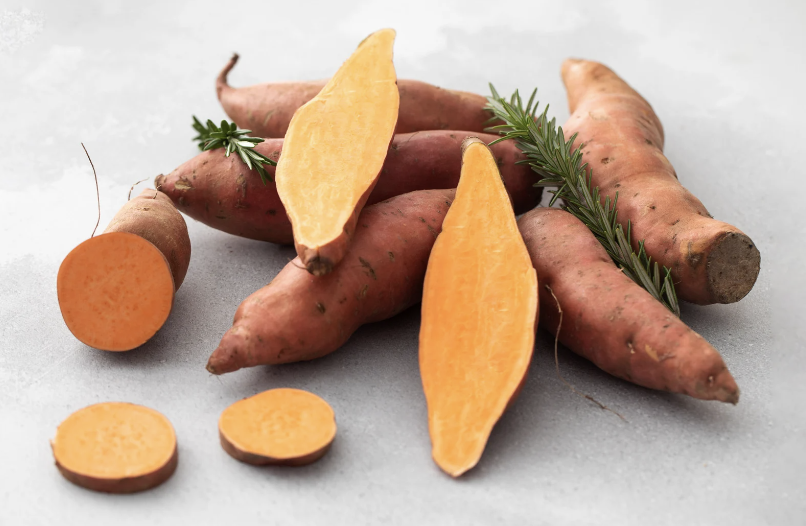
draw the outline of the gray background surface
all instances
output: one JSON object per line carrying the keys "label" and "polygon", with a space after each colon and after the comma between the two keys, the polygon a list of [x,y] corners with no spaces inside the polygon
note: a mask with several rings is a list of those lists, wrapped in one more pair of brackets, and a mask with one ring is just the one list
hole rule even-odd
{"label": "gray background surface", "polygon": [[[802,169],[806,2],[439,2],[423,0],[388,2],[43,2],[4,0],[0,6],[0,513],[0,524],[689,524],[804,524],[804,482],[804,319],[802,314],[804,241]],[[503,94],[540,85],[540,98],[563,123],[568,114],[558,68],[566,56],[593,58],[609,64],[652,102],[666,128],[667,153],[683,183],[702,199],[713,215],[745,229],[762,251],[762,273],[752,293],[738,305],[683,308],[683,319],[721,351],[743,392],[737,408],[646,390],[613,378],[563,348],[559,364],[567,380],[627,416],[627,424],[571,393],[555,376],[551,337],[540,331],[528,380],[521,397],[495,428],[480,465],[460,481],[451,480],[432,464],[417,360],[418,308],[359,330],[342,350],[312,363],[250,369],[216,378],[203,368],[243,298],[268,282],[291,257],[294,249],[236,238],[188,220],[194,257],[169,322],[152,341],[131,353],[105,353],[88,348],[71,337],[60,316],[54,278],[64,255],[89,236],[96,219],[95,188],[79,141],[86,143],[98,170],[103,212],[101,230],[121,205],[132,182],[169,171],[195,154],[189,116],[224,118],[214,94],[213,79],[234,50],[243,58],[229,78],[234,85],[330,76],[366,34],[385,25],[398,29],[395,60],[398,76],[483,93],[492,80]],[[87,404],[120,399],[150,406],[169,416],[179,434],[180,464],[175,476],[158,489],[137,495],[111,496],[86,491],[65,481],[54,468],[48,441],[63,418]],[[331,452],[317,464],[299,469],[256,468],[233,461],[218,445],[216,418],[230,402],[280,385],[308,389],[324,397],[335,408],[340,431]]]}

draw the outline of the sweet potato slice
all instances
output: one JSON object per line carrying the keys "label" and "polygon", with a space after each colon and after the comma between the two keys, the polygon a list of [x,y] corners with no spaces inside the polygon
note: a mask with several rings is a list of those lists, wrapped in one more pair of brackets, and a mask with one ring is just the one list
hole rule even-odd
{"label": "sweet potato slice", "polygon": [[654,260],[671,269],[679,298],[696,304],[730,303],[738,301],[752,289],[760,270],[760,252],[751,239],[738,228],[713,218],[702,203],[678,181],[677,174],[663,153],[664,133],[659,119],[647,101],[605,65],[592,61],[569,59],[562,65],[562,77],[566,86],[571,116],[564,129],[567,138],[578,132],[575,147],[584,143],[583,162],[587,162],[593,173],[592,184],[600,188],[602,199],[618,197],[619,221],[630,222],[633,239],[643,239],[646,252]]}
{"label": "sweet potato slice", "polygon": [[174,473],[178,462],[176,434],[167,418],[157,411],[140,405],[118,402],[107,402],[89,406],[75,412],[59,425],[56,435],[51,444],[57,468],[66,479],[80,486],[97,491],[111,493],[130,493],[150,489],[164,482]]}
{"label": "sweet potato slice", "polygon": [[316,97],[297,110],[290,124],[276,172],[277,191],[292,225],[296,249],[304,266],[315,275],[322,275],[331,271],[343,258],[354,232],[358,216],[375,184],[392,138],[398,114],[399,98],[392,55],[395,31],[386,28],[367,37]]}
{"label": "sweet potato slice", "polygon": [[551,333],[556,334],[560,320],[557,302],[564,313],[558,341],[576,353],[590,360],[603,370],[620,378],[645,387],[685,394],[699,399],[738,403],[739,389],[718,352],[705,340],[616,267],[605,250],[582,222],[567,212],[558,209],[538,208],[520,217],[518,225],[541,280],[540,295],[540,325]]}
{"label": "sweet potato slice", "polygon": [[279,388],[266,391],[234,403],[223,412],[219,420],[219,434],[222,447],[232,457],[243,462],[256,465],[278,465],[299,466],[309,464],[321,458],[329,449],[335,437],[337,428],[333,410],[322,398],[301,389]]}
{"label": "sweet potato slice", "polygon": [[89,346],[105,351],[127,351],[144,344],[162,327],[170,314],[176,290],[185,277],[190,257],[190,243],[185,222],[168,197],[160,192],[150,189],[125,204],[112,220],[104,233],[82,243],[70,252],[61,264],[57,278],[57,295],[63,318],[68,328],[77,339]]}
{"label": "sweet potato slice", "polygon": [[174,297],[174,284],[167,260],[155,246],[141,237],[127,232],[115,232],[100,235],[83,242],[69,253],[60,266],[57,281],[58,300],[65,323],[76,338],[90,347],[108,351],[125,351],[133,349],[148,341],[162,326],[170,314]]}
{"label": "sweet potato slice", "polygon": [[424,288],[419,348],[420,367],[427,405],[433,457],[439,467],[456,478],[477,464],[480,458],[492,428],[519,391],[526,374],[533,351],[537,311],[537,277],[516,224],[515,216],[493,156],[488,148],[477,139],[467,139],[464,144],[462,171],[454,202],[444,221],[442,233],[436,242],[429,259]]}

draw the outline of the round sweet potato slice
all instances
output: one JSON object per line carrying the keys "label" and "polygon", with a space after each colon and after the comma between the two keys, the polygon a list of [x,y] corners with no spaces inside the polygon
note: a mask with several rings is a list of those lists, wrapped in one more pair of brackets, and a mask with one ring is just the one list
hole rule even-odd
{"label": "round sweet potato slice", "polygon": [[278,465],[299,466],[309,464],[321,458],[329,449],[336,434],[336,424],[333,409],[321,398],[306,391],[288,388],[280,388],[266,391],[232,404],[222,414],[219,421],[219,431],[222,448],[232,457],[243,462],[256,465]]}
{"label": "round sweet potato slice", "polygon": [[106,351],[126,351],[140,346],[153,336],[166,321],[171,311],[175,290],[170,266],[163,253],[150,242],[135,234],[124,232],[110,232],[88,239],[71,251],[61,264],[57,279],[58,300],[66,325],[77,339],[89,346]]}
{"label": "round sweet potato slice", "polygon": [[111,493],[130,493],[150,489],[164,482],[174,473],[178,461],[176,436],[172,425],[164,415],[150,408],[134,404],[119,402],[107,402],[89,406],[75,412],[59,425],[56,435],[51,444],[57,467],[64,477],[75,484],[96,491]]}

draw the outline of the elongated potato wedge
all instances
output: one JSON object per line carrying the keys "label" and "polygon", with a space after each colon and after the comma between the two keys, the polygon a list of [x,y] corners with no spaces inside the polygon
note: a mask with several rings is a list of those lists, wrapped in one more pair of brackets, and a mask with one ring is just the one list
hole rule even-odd
{"label": "elongated potato wedge", "polygon": [[399,97],[392,57],[395,30],[385,29],[368,36],[353,54],[327,83],[319,94],[295,112],[286,135],[281,156],[275,173],[277,190],[292,226],[296,250],[306,268],[315,275],[327,274],[342,260],[355,230],[358,216],[376,182],[392,139],[398,114]]}
{"label": "elongated potato wedge", "polygon": [[463,165],[455,199],[444,220],[443,229],[430,255],[425,279],[419,347],[420,368],[427,403],[433,458],[440,468],[456,478],[477,464],[493,427],[520,389],[532,357],[537,311],[537,276],[517,227],[514,213],[493,156],[488,148],[477,139],[469,138],[463,144]]}

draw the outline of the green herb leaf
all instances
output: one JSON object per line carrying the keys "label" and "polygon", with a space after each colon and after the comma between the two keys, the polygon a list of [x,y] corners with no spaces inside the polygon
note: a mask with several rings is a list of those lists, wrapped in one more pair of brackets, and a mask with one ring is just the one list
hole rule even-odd
{"label": "green herb leaf", "polygon": [[258,172],[264,184],[272,180],[266,171],[264,165],[277,166],[276,162],[254,150],[255,146],[265,140],[261,138],[245,136],[252,130],[238,129],[234,122],[221,121],[220,127],[208,119],[205,127],[194,115],[192,126],[199,134],[192,139],[198,142],[199,150],[206,151],[221,148],[225,148],[225,156],[229,157],[231,153],[235,152],[249,169],[253,169]]}
{"label": "green herb leaf", "polygon": [[513,139],[526,157],[525,163],[543,178],[534,186],[557,187],[552,192],[551,206],[559,199],[563,200],[562,207],[579,219],[588,227],[622,271],[675,314],[680,316],[679,305],[670,269],[663,267],[663,278],[657,262],[653,262],[645,252],[643,239],[638,242],[638,253],[635,252],[630,242],[631,226],[628,221],[626,229],[617,220],[618,193],[611,201],[608,196],[602,205],[599,189],[592,184],[592,170],[588,171],[588,163],[582,164],[582,152],[580,148],[572,149],[576,134],[566,140],[562,128],[556,126],[556,119],[547,117],[548,106],[538,115],[537,88],[532,93],[524,110],[520,93],[516,90],[508,101],[499,95],[491,83],[487,107],[494,115],[490,123],[500,120],[504,123],[487,129],[503,136],[490,144],[509,139]]}

